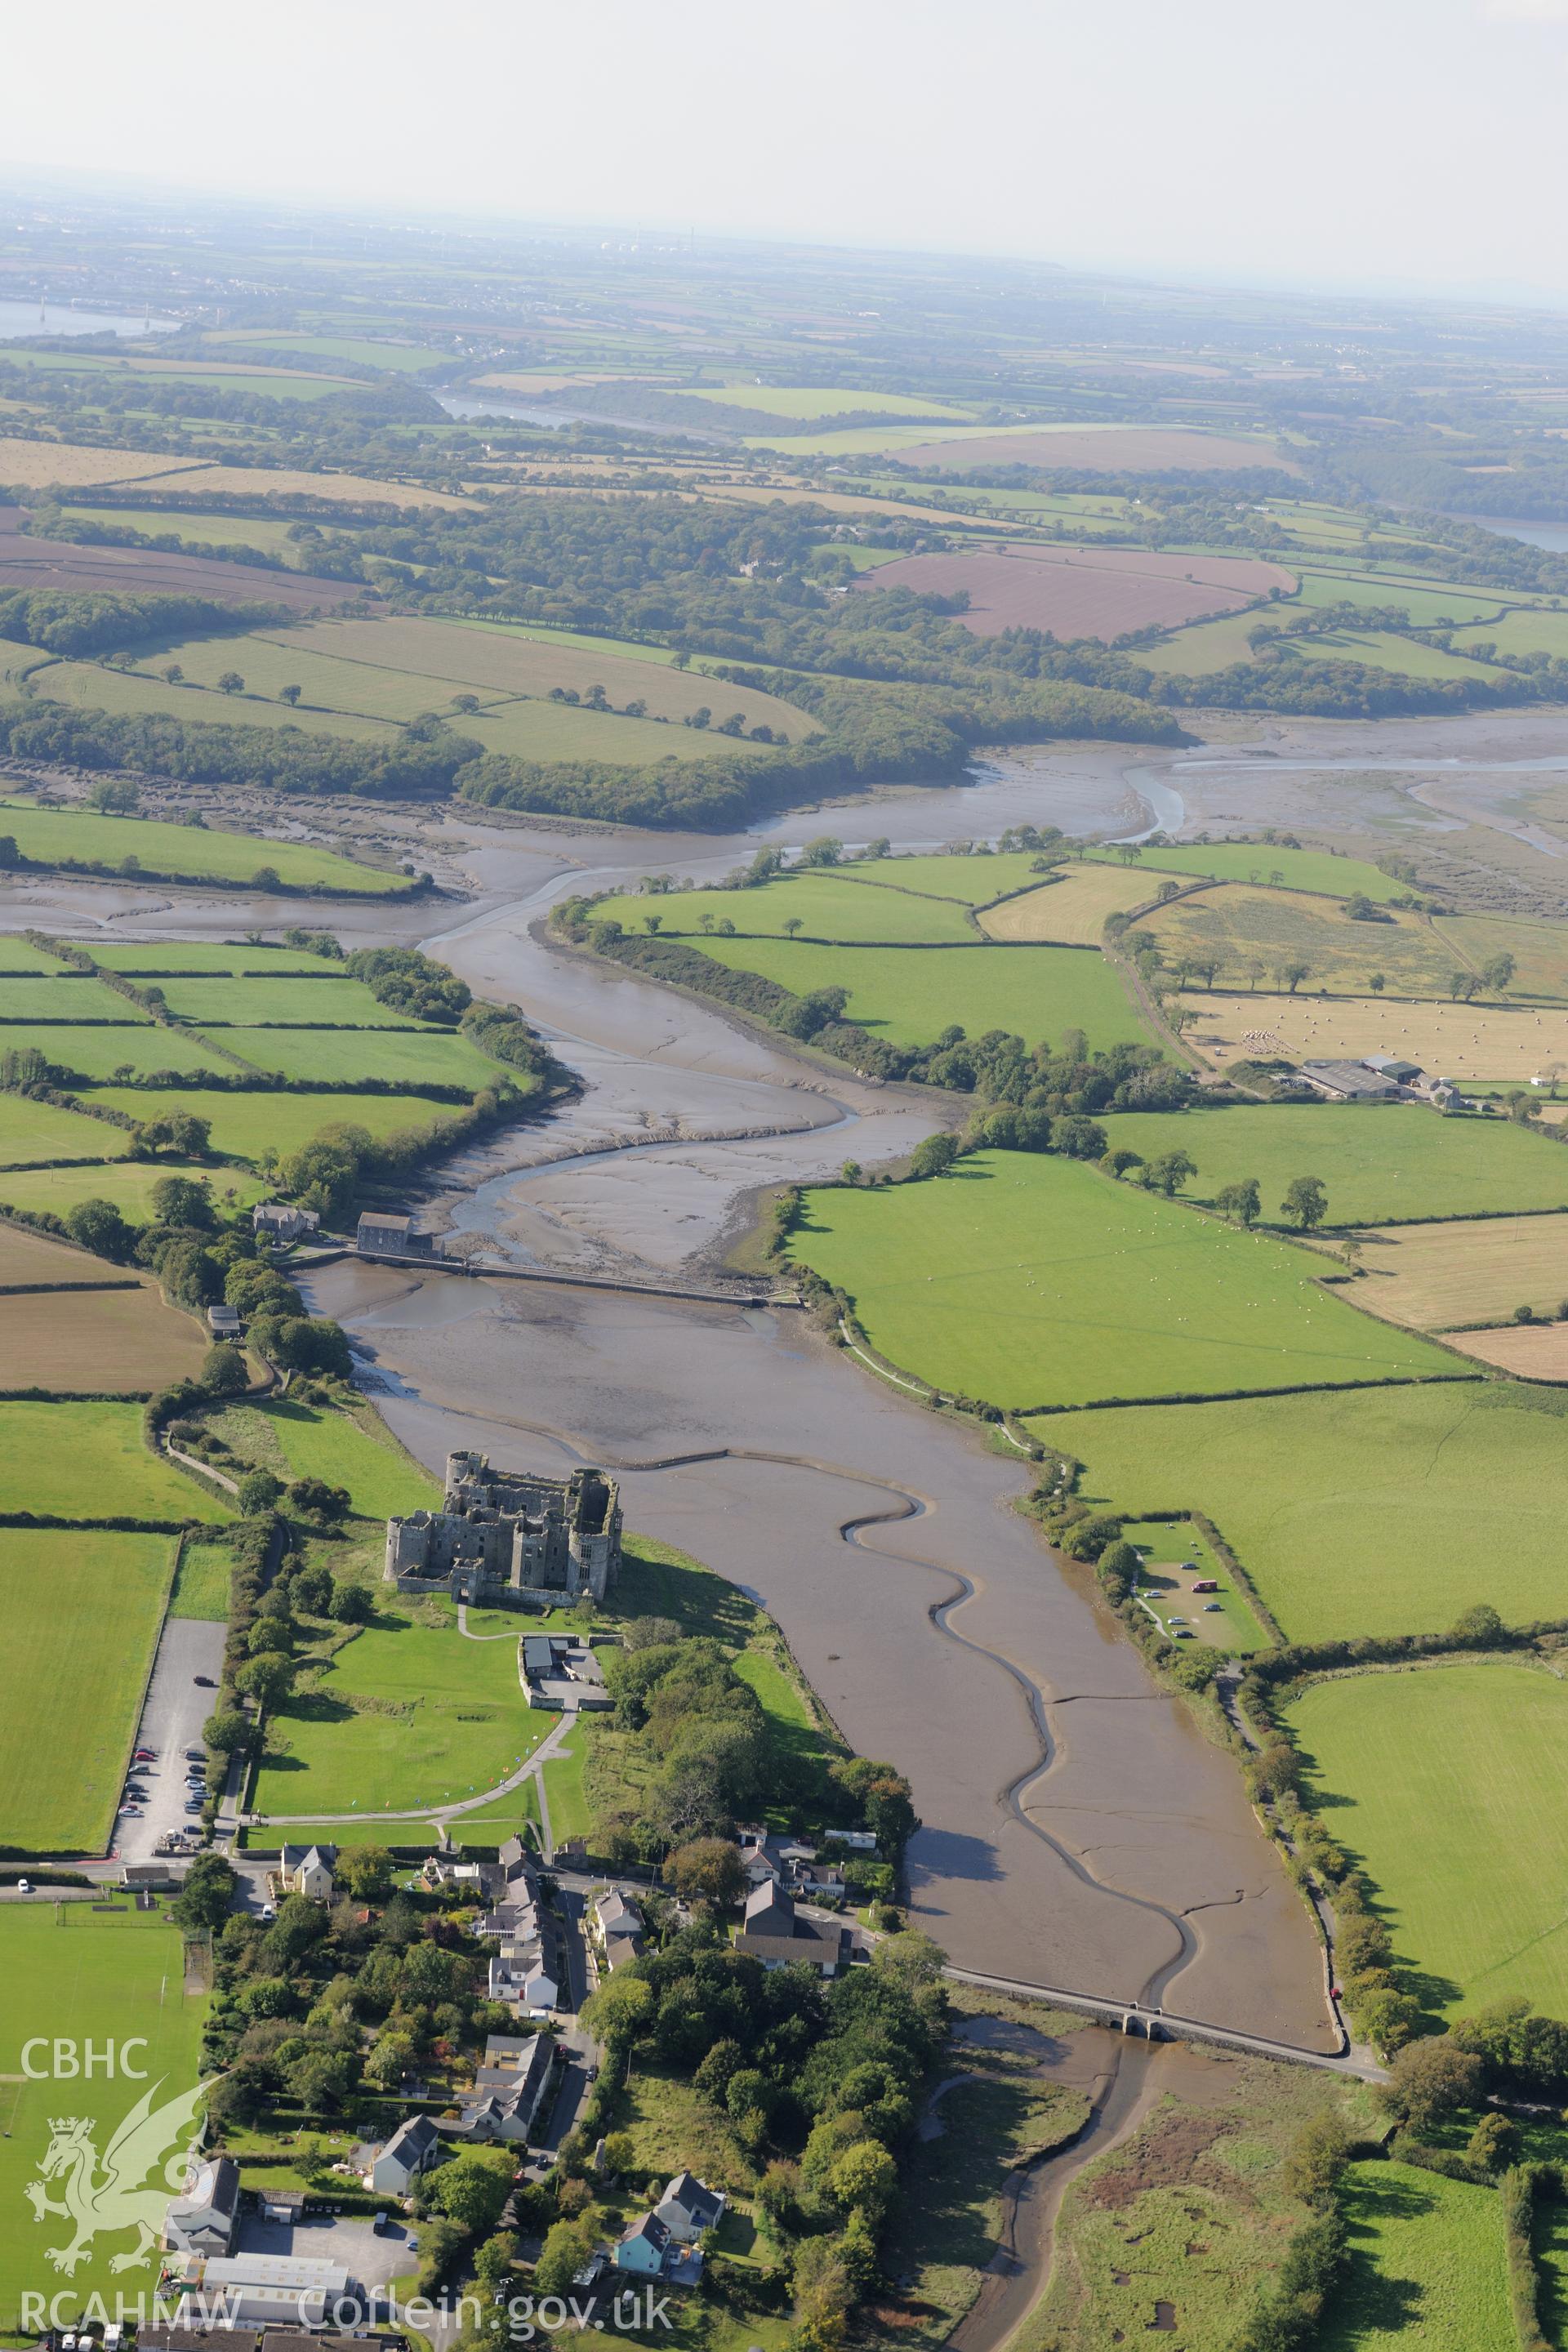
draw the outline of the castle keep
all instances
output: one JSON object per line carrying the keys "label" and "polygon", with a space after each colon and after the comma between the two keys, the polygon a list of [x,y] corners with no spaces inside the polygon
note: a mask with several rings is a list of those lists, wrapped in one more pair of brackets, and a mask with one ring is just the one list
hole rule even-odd
{"label": "castle keep", "polygon": [[423,1510],[388,1520],[384,1574],[403,1592],[447,1591],[454,1600],[470,1602],[510,1599],[527,1605],[546,1605],[585,1593],[603,1601],[620,1565],[622,1521],[616,1483],[597,1469],[579,1468],[564,1482],[491,1468],[487,1456],[464,1450],[447,1456],[444,1509],[435,1513]]}

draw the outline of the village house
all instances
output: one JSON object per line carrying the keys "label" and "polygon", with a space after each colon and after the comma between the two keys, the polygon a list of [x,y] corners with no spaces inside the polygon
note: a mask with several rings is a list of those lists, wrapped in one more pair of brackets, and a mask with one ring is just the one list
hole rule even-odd
{"label": "village house", "polygon": [[721,2222],[728,2203],[724,2194],[711,2189],[687,2169],[671,2178],[655,2210],[673,2240],[681,2244],[691,2245]]}
{"label": "village house", "polygon": [[537,2117],[553,2081],[558,2048],[549,2034],[541,2033],[517,2042],[492,2035],[487,2042],[487,2063],[478,2070],[473,2089],[463,2095],[458,2122],[447,2130],[475,2142],[523,2142],[531,2136]]}
{"label": "village house", "polygon": [[319,1229],[320,1218],[316,1213],[286,1203],[269,1202],[258,1205],[253,1212],[253,1231],[257,1238],[274,1245],[286,1244]]}
{"label": "village house", "polygon": [[400,2198],[408,2195],[416,2179],[442,2158],[442,2144],[435,2125],[426,2116],[405,2118],[374,2156],[368,2174],[368,2185],[375,2191]]}
{"label": "village house", "polygon": [[639,1906],[613,1887],[594,1897],[587,1907],[592,1939],[605,1970],[612,1974],[640,1956],[644,1948],[645,1921]]}
{"label": "village house", "polygon": [[829,1927],[797,1916],[794,1897],[776,1884],[757,1886],[745,1902],[742,1925],[735,1938],[736,1949],[760,1960],[768,1970],[803,1962],[829,1977],[852,1956],[852,1935],[847,1928]]}
{"label": "village house", "polygon": [[334,1846],[304,1846],[286,1844],[281,1848],[276,1866],[268,1874],[268,1887],[275,1902],[291,1895],[301,1895],[319,1902],[330,1902],[335,1890],[334,1870],[338,1851]]}
{"label": "village house", "polygon": [[563,1958],[560,1925],[540,1902],[536,1869],[514,1839],[503,1852],[512,1852],[516,1858],[502,1866],[507,1875],[500,1897],[478,1922],[477,1934],[496,1938],[500,1948],[489,1966],[489,1996],[535,2016],[546,2016],[557,2006],[562,1990]]}
{"label": "village house", "polygon": [[[485,1454],[465,1450],[447,1455],[444,1506],[438,1513],[423,1510],[388,1519],[384,1574],[404,1593],[445,1592],[459,1602],[502,1601],[521,1607],[545,1607],[584,1595],[605,1600],[619,1570],[623,1524],[616,1482],[597,1470],[580,1467],[564,1481],[492,1468]],[[552,1704],[591,1704],[601,1677],[586,1645],[549,1638],[550,1655],[534,1653],[539,1675],[561,1688]]]}
{"label": "village house", "polygon": [[750,1888],[776,1885],[801,1899],[834,1905],[843,1900],[847,1887],[841,1870],[833,1859],[822,1861],[815,1846],[790,1837],[776,1835],[759,1826],[744,1825],[737,1830],[743,1874]]}

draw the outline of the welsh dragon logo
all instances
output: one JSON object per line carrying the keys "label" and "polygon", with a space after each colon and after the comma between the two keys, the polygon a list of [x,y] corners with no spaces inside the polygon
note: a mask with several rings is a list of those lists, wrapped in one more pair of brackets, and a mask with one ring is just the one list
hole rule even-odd
{"label": "welsh dragon logo", "polygon": [[[37,2177],[23,2189],[38,2222],[56,2215],[72,2223],[75,2234],[68,2244],[46,2250],[48,2262],[67,2275],[73,2273],[99,2236],[137,2231],[137,2244],[110,2259],[110,2269],[117,2273],[140,2266],[158,2247],[169,2197],[183,2186],[187,2165],[184,2148],[207,2084],[204,2083],[157,2108],[151,2104],[163,2084],[153,2084],[119,2124],[100,2158],[94,2137],[98,2119],[78,2116],[50,2118],[51,2137]],[[59,2199],[47,2193],[51,2181],[64,2184]],[[148,2175],[156,2171],[163,2186],[149,2185]]]}

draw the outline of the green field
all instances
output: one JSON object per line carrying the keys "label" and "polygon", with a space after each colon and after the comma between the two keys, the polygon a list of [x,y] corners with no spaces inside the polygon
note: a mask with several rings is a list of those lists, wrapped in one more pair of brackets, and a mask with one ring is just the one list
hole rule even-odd
{"label": "green field", "polygon": [[1568,1509],[1567,1398],[1556,1389],[1484,1381],[1058,1415],[1033,1423],[1037,1435],[1085,1463],[1079,1492],[1131,1516],[1198,1508],[1215,1522],[1290,1640],[1309,1642],[1366,1634],[1446,1631],[1472,1604],[1489,1601],[1510,1624],[1564,1614],[1558,1535]]}
{"label": "green field", "polygon": [[736,940],[704,940],[701,951],[732,968],[758,972],[801,995],[834,984],[849,990],[846,1018],[896,1045],[931,1045],[952,1024],[974,1037],[997,1028],[1020,1035],[1030,1046],[1047,1039],[1058,1045],[1069,1029],[1083,1031],[1092,1052],[1126,1040],[1147,1041],[1147,1032],[1116,970],[1095,950],[1057,947],[984,945],[965,948],[817,947],[800,941]]}
{"label": "green field", "polygon": [[[301,887],[319,887],[346,895],[407,891],[408,884],[403,877],[309,845],[132,817],[107,817],[88,812],[35,808],[23,800],[0,802],[0,827],[14,835],[22,856],[44,863],[67,859],[118,865],[132,855],[150,871],[247,883],[261,866],[271,867],[285,884]],[[68,665],[110,688],[121,675],[90,666]],[[188,702],[180,714],[193,718],[204,715]],[[98,707],[115,707],[103,693]],[[164,696],[177,696],[181,690],[164,688]]]}
{"label": "green field", "polygon": [[[454,1105],[415,1093],[390,1095],[158,1089],[105,1087],[86,1091],[83,1099],[100,1101],[139,1120],[184,1111],[208,1121],[214,1151],[258,1164],[268,1152],[290,1153],[325,1126],[346,1123],[363,1126],[375,1139],[454,1116]],[[8,1162],[6,1108],[16,1097],[0,1096],[0,1163]],[[110,1147],[126,1139],[106,1122],[94,1121],[89,1129],[92,1137],[103,1137]],[[87,1122],[72,1120],[73,1129]]]}
{"label": "green field", "polygon": [[0,934],[0,973],[20,972],[58,974],[65,969],[58,958],[42,952],[26,940],[12,934]]}
{"label": "green field", "polygon": [[[258,1776],[253,1810],[268,1816],[432,1807],[488,1790],[514,1771],[555,1718],[530,1709],[520,1685],[515,1643],[469,1641],[458,1632],[455,1611],[438,1629],[383,1604],[375,1621],[338,1654],[315,1693],[301,1693],[273,1718],[267,1758]],[[350,1697],[374,1703],[363,1712],[349,1705]]]}
{"label": "green field", "polygon": [[1345,2179],[1351,2262],[1346,2280],[1331,2302],[1317,2342],[1324,2352],[1373,2352],[1394,2336],[1412,2352],[1514,2352],[1517,2342],[1508,2294],[1501,2205],[1496,2191],[1395,2162],[1371,2161],[1352,2165]]}
{"label": "green field", "polygon": [[[1365,861],[1310,849],[1291,849],[1259,842],[1221,842],[1201,845],[1141,848],[1133,864],[1141,869],[1230,881],[1269,885],[1275,874],[1281,877],[1280,887],[1343,898],[1360,892],[1377,904],[1405,893],[1409,886],[1383,873]],[[1123,862],[1114,850],[1101,849],[1089,854],[1103,862]]]}
{"label": "green field", "polygon": [[214,1424],[243,1458],[289,1478],[314,1476],[349,1491],[355,1513],[374,1520],[439,1506],[442,1487],[384,1434],[374,1413],[367,1411],[361,1419],[283,1400],[272,1403],[232,1407]]}
{"label": "green field", "polygon": [[[39,1855],[105,1851],[139,1715],[142,1681],[157,1642],[173,1564],[170,1536],[109,1531],[0,1528],[0,1578],[6,1603],[6,1703],[0,1714],[0,1847]],[[34,1480],[35,1503],[46,1510],[64,1507]],[[77,1508],[99,1510],[78,1494]],[[0,1417],[23,1409],[0,1405]]]}
{"label": "green field", "polygon": [[563,1748],[545,1763],[542,1771],[552,1840],[558,1845],[576,1836],[586,1838],[592,1827],[593,1816],[583,1782],[587,1751],[587,1734],[581,1726]]}
{"label": "green field", "polygon": [[[188,544],[219,546],[242,545],[282,559],[297,570],[310,568],[300,559],[300,543],[289,538],[290,524],[286,520],[180,509],[97,507],[72,502],[63,509],[69,520],[134,530],[152,538],[170,536]],[[256,593],[258,597],[266,597],[266,573],[259,574]]]}
{"label": "green field", "polygon": [[[173,718],[184,724],[216,723],[278,728],[285,726],[359,742],[395,743],[398,733],[391,721],[333,710],[311,710],[296,717],[286,705],[245,694],[225,695],[215,688],[165,682],[156,675],[61,659],[36,667],[31,674],[39,698],[119,716]],[[280,872],[269,841],[240,854],[244,861],[237,879],[246,881],[264,862]],[[121,859],[132,848],[148,868],[155,863],[136,843],[124,842],[117,851],[71,852],[56,847],[52,856],[87,855]],[[226,668],[243,657],[247,640],[226,636],[223,641],[229,656]],[[391,887],[392,877],[341,886],[357,891]],[[157,869],[200,875],[212,870],[185,866]],[[191,828],[198,841],[211,837]],[[106,820],[118,827],[131,820]]]}
{"label": "green field", "polygon": [[0,975],[0,1023],[8,1026],[15,1023],[146,1024],[149,1016],[95,978],[73,973],[49,976],[27,974]]}
{"label": "green field", "polygon": [[1258,1179],[1265,1220],[1279,1220],[1283,1190],[1296,1176],[1315,1175],[1326,1188],[1331,1223],[1341,1225],[1552,1209],[1568,1204],[1568,1158],[1562,1147],[1509,1121],[1439,1115],[1415,1104],[1254,1105],[1182,1113],[1101,1114],[1110,1148],[1137,1150],[1147,1160],[1180,1148],[1197,1166],[1184,1189],[1186,1197],[1206,1202],[1232,1181]]}
{"label": "green field", "polygon": [[[1123,1534],[1143,1554],[1140,1585],[1149,1610],[1168,1628],[1173,1617],[1192,1627],[1194,1638],[1228,1654],[1245,1655],[1269,1646],[1269,1637],[1258,1622],[1247,1597],[1197,1527],[1190,1521],[1127,1521]],[[1205,1596],[1193,1593],[1193,1580],[1181,1572],[1190,1562],[1203,1580],[1215,1580],[1219,1591]]]}
{"label": "green field", "polygon": [[[360,1028],[404,1028],[411,1025],[407,1016],[381,1003],[364,983],[346,978],[262,975],[258,977],[176,978],[157,982],[171,1013],[185,1021],[208,1024],[338,1026]],[[0,982],[0,1013],[5,1002],[5,984]]]}
{"label": "green field", "polygon": [[187,1538],[183,1549],[169,1604],[170,1618],[226,1623],[229,1615],[231,1574],[235,1557],[226,1545],[218,1541],[197,1541]]}
{"label": "green field", "polygon": [[1349,1676],[1310,1685],[1291,1702],[1289,1712],[1335,1838],[1369,1874],[1402,1963],[1421,1972],[1426,2007],[1448,2011],[1518,1997],[1543,2014],[1561,2015],[1568,2005],[1568,1928],[1558,1873],[1568,1872],[1568,1822],[1557,1800],[1568,1769],[1568,1688],[1551,1672],[1520,1664],[1467,1662],[1399,1673]]}
{"label": "green field", "polygon": [[126,1135],[105,1121],[93,1119],[10,1092],[0,1093],[0,1171],[69,1160],[93,1160],[121,1155],[128,1143]]}
{"label": "green field", "polygon": [[205,343],[237,346],[232,357],[275,352],[308,354],[319,358],[342,360],[401,373],[426,372],[450,363],[439,352],[406,343],[375,341],[363,337],[323,335],[262,329],[207,333]]}
{"label": "green field", "polygon": [[130,1076],[173,1069],[183,1076],[224,1075],[233,1065],[196,1034],[136,1020],[133,1007],[116,997],[127,1016],[125,1025],[7,1024],[1,1034],[5,1050],[37,1049],[50,1063],[85,1080],[106,1079],[119,1076],[123,1069]]}
{"label": "green field", "polygon": [[[111,1201],[132,1222],[150,1222],[152,1188],[163,1175],[174,1173],[209,1182],[216,1199],[226,1206],[248,1207],[264,1196],[266,1189],[259,1180],[236,1169],[163,1160],[142,1162],[120,1160],[55,1169],[0,1170],[0,1201],[9,1207],[32,1212],[46,1210],[63,1216],[79,1202],[91,1197]],[[105,1125],[104,1133],[112,1138],[116,1131]],[[158,1096],[143,1098],[155,1104]]]}
{"label": "green field", "polygon": [[259,1026],[223,1032],[223,1044],[252,1067],[290,1078],[352,1084],[363,1079],[385,1080],[415,1090],[428,1085],[454,1085],[472,1093],[509,1076],[526,1092],[528,1084],[522,1073],[504,1070],[465,1036],[451,1031],[317,1031]]}
{"label": "green field", "polygon": [[892,1362],[939,1386],[1017,1410],[1107,1400],[1451,1375],[1463,1369],[1454,1357],[1351,1310],[1318,1283],[1319,1261],[1285,1244],[1240,1232],[1057,1156],[984,1151],[942,1179],[882,1190],[837,1188],[808,1192],[790,1255],[848,1294],[872,1345]]}
{"label": "green field", "polygon": [[1455,645],[1469,647],[1490,642],[1500,651],[1515,656],[1544,653],[1556,659],[1568,658],[1568,613],[1525,606],[1510,611],[1499,621],[1478,614],[1479,625],[1463,629],[1456,635]]}
{"label": "green field", "polygon": [[[4,2045],[0,2045],[0,2208],[7,2216],[0,2238],[0,2326],[14,2334],[24,2293],[67,2298],[102,2295],[112,2313],[115,2294],[152,2294],[161,2258],[113,2270],[140,2242],[134,2229],[104,2227],[92,2241],[89,2258],[68,2278],[47,2257],[72,2242],[73,2224],[54,2213],[36,2221],[23,2189],[37,2176],[51,2138],[51,2119],[63,2114],[89,2117],[100,2159],[118,2126],[147,2092],[159,2111],[195,2086],[204,2000],[184,1995],[182,1939],[162,1912],[139,1913],[127,1903],[105,1914],[84,1903],[0,1907],[0,1975],[6,1987]],[[22,2045],[37,2036],[97,2046],[144,2039],[147,2047],[130,2053],[130,2062],[148,2081],[107,2076],[101,2066],[91,2077],[25,2079]],[[162,2185],[163,2162],[183,2154],[192,2137],[190,2116],[173,2116],[145,2173],[152,2184],[137,2201],[156,2233],[167,2189]],[[58,2179],[47,2193],[60,2202]]]}
{"label": "green field", "polygon": [[[1504,606],[1504,594],[1410,583],[1374,575],[1359,577],[1303,567],[1298,596],[1273,608],[1273,613],[1287,616],[1297,606],[1320,607],[1346,603],[1361,607],[1402,607],[1415,626],[1432,626],[1449,620],[1458,625],[1492,619]],[[1503,641],[1506,632],[1494,628],[1483,632]]]}
{"label": "green field", "polygon": [[65,1517],[220,1521],[230,1516],[227,1507],[148,1450],[143,1442],[142,1407],[132,1402],[47,1402],[16,1400],[0,1402],[0,1514],[31,1510]]}
{"label": "green field", "polygon": [[980,851],[965,854],[950,853],[913,856],[898,853],[884,858],[850,860],[836,870],[841,877],[890,889],[951,898],[969,907],[983,906],[1006,894],[1037,886],[1047,877],[1036,870],[1038,861],[1034,853]]}
{"label": "green field", "polygon": [[94,937],[88,951],[103,969],[134,977],[199,974],[331,974],[333,966],[310,951],[242,942],[170,941],[147,940],[118,940],[102,942]]}
{"label": "green field", "polygon": [[629,932],[643,932],[652,921],[661,936],[684,938],[702,946],[704,927],[729,921],[740,936],[781,940],[786,920],[799,921],[805,937],[869,943],[894,941],[977,941],[979,935],[965,908],[950,898],[915,894],[915,889],[870,888],[858,882],[811,873],[742,890],[618,896],[600,902],[592,912],[593,922],[617,921]]}

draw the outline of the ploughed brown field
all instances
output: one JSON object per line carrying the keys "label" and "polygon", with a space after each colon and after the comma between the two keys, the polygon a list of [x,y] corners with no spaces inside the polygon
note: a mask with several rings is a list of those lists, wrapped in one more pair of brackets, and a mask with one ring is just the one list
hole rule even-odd
{"label": "ploughed brown field", "polygon": [[164,1304],[153,1283],[123,1288],[0,1294],[0,1364],[13,1368],[7,1384],[34,1386],[71,1394],[147,1394],[177,1380],[195,1378],[206,1351],[206,1341],[195,1318]]}
{"label": "ploughed brown field", "polygon": [[1240,611],[1275,588],[1293,593],[1295,576],[1278,565],[1258,559],[1158,554],[1126,549],[1060,548],[1029,545],[969,553],[917,555],[887,563],[861,575],[857,584],[862,591],[903,587],[919,593],[952,594],[967,590],[971,608],[961,617],[973,633],[989,635],[1021,627],[1039,629],[1065,639],[1093,637],[1108,643],[1130,632],[1154,626],[1172,626],[1212,614]]}
{"label": "ploughed brown field", "polygon": [[1100,471],[1225,470],[1256,467],[1297,474],[1300,467],[1263,443],[1177,428],[1089,429],[1079,431],[1005,434],[902,446],[897,452],[900,464],[963,472],[979,466],[1013,465]]}
{"label": "ploughed brown field", "polygon": [[16,527],[19,510],[0,506],[0,589],[42,590],[70,593],[112,591],[191,594],[236,604],[254,602],[282,605],[293,610],[336,609],[364,593],[353,583],[205,558],[133,548],[80,545],[24,535]]}

